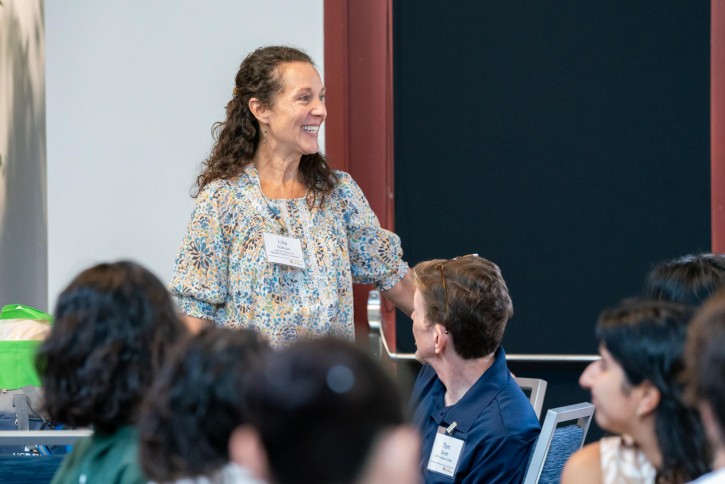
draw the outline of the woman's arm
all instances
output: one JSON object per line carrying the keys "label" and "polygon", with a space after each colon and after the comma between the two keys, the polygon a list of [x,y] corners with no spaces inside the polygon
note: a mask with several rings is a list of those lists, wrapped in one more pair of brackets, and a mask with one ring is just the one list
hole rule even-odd
{"label": "woman's arm", "polygon": [[180,315],[182,320],[191,334],[196,334],[200,332],[204,328],[212,326],[213,322],[207,319],[198,318],[182,314]]}
{"label": "woman's arm", "polygon": [[394,286],[390,289],[382,292],[382,295],[407,315],[410,316],[413,311],[413,297],[415,290],[415,286],[413,282],[412,273],[410,269],[409,269],[401,280]]}
{"label": "woman's arm", "polygon": [[173,276],[168,288],[177,301],[177,308],[188,328],[193,332],[198,331],[214,319],[218,309],[225,304],[228,288],[228,264],[232,233],[240,212],[234,193],[227,184],[220,182],[212,182],[201,191],[196,199],[192,216],[176,257]]}

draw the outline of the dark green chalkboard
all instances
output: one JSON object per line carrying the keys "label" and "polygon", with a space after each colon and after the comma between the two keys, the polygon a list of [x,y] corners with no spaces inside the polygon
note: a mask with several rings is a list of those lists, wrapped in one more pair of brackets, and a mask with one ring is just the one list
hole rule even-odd
{"label": "dark green chalkboard", "polygon": [[[504,340],[508,353],[595,353],[593,326],[600,310],[640,291],[644,276],[654,262],[688,253],[710,250],[709,55],[709,0],[465,0],[461,1],[395,0],[394,5],[395,192],[396,232],[401,236],[406,257],[413,264],[421,260],[476,252],[500,264],[516,309]],[[412,349],[408,320],[400,319],[397,336],[402,350]]]}

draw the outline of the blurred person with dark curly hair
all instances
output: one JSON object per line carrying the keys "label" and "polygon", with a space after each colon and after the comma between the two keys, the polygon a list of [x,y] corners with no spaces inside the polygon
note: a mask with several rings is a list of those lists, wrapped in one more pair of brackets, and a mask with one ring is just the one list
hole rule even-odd
{"label": "blurred person with dark curly hair", "polygon": [[137,425],[141,403],[172,346],[186,334],[186,328],[178,317],[172,300],[163,284],[146,269],[132,262],[102,263],[80,273],[59,296],[54,314],[55,320],[50,334],[38,349],[36,361],[44,392],[45,408],[51,419],[76,427],[92,426],[95,435],[76,444],[72,453],[67,456],[53,479],[55,483],[78,482],[103,482],[134,483],[147,482],[139,467]]}
{"label": "blurred person with dark curly hair", "polygon": [[236,76],[232,99],[227,104],[225,121],[214,125],[215,144],[198,178],[195,208],[176,259],[174,275],[170,287],[192,327],[214,324],[230,327],[254,327],[266,336],[274,347],[284,346],[299,338],[329,335],[353,339],[354,331],[352,282],[372,284],[405,313],[411,313],[413,288],[398,236],[381,228],[361,189],[347,173],[331,169],[318,144],[319,131],[326,118],[325,87],[312,59],[300,50],[282,45],[259,48],[244,58]]}
{"label": "blurred person with dark curly hair", "polygon": [[258,365],[269,348],[256,331],[243,329],[237,330],[210,327],[176,349],[162,370],[146,399],[140,424],[140,448],[141,464],[146,476],[157,482],[175,482],[179,484],[250,482],[254,480],[244,468],[229,463],[229,439],[233,429],[248,422],[248,413],[245,402],[250,372]]}

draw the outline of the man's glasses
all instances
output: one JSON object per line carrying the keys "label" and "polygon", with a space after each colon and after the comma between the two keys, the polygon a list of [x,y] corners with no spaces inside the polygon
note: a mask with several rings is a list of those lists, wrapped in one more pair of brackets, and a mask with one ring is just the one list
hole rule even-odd
{"label": "man's glasses", "polygon": [[445,264],[448,262],[470,257],[478,257],[480,256],[476,253],[466,255],[457,257],[443,262],[436,265],[436,267],[440,272],[441,278],[441,282],[444,292],[444,296],[446,308],[446,319],[448,319],[449,309],[449,305],[447,289],[446,281],[443,266]]}

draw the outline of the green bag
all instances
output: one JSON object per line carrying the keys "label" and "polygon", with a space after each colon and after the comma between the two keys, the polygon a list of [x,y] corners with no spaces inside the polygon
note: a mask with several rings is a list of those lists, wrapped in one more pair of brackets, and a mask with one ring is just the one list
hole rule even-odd
{"label": "green bag", "polygon": [[53,316],[40,310],[29,306],[18,304],[7,304],[0,311],[0,320],[15,319],[40,320],[51,322],[54,320]]}
{"label": "green bag", "polygon": [[[13,390],[29,385],[40,386],[40,380],[35,370],[34,360],[37,349],[42,341],[36,340],[8,340],[0,342],[0,389]],[[17,304],[11,304],[3,307],[0,311],[0,325],[3,320],[26,320],[45,321],[52,323],[53,317],[49,314],[29,306]]]}

